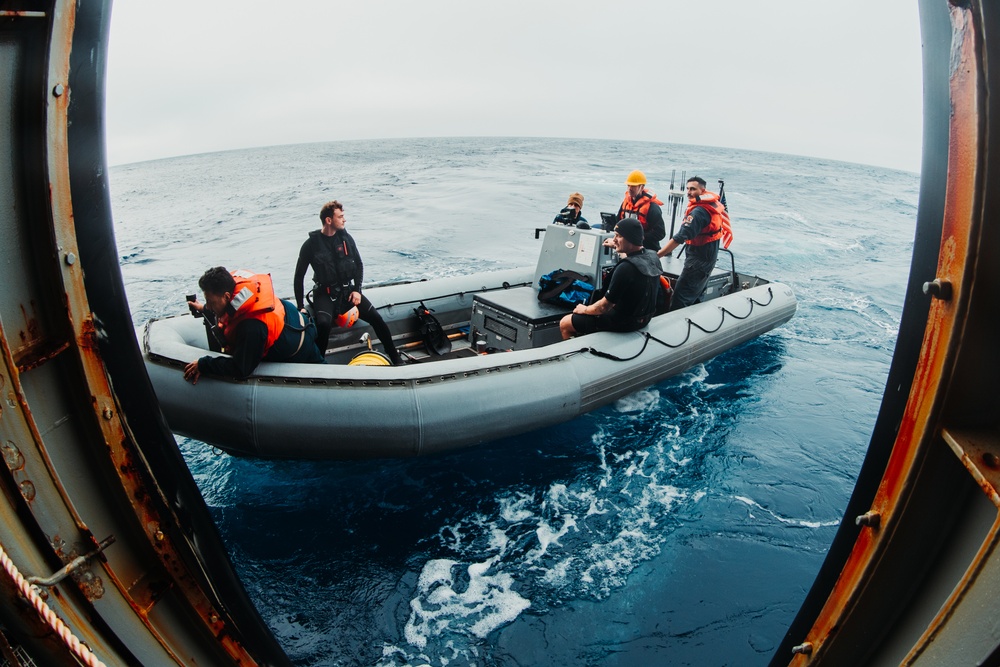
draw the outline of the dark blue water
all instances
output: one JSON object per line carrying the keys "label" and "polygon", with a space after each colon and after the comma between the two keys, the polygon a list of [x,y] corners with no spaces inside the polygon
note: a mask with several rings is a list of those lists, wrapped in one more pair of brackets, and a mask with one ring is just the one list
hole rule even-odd
{"label": "dark blue water", "polygon": [[919,177],[915,174],[846,163],[748,151],[634,142],[528,139],[421,139],[300,145],[203,155],[114,167],[112,189],[120,254],[134,321],[180,312],[204,268],[219,264],[271,272],[280,291],[289,295],[297,252],[326,200],[339,199],[365,260],[367,282],[438,276],[534,264],[539,244],[531,232],[550,221],[573,190],[585,194],[584,216],[617,210],[627,172],[640,167],[664,200],[673,169],[726,182],[738,268],[791,285],[799,300],[798,314],[786,325],[676,377],[567,424],[429,459],[352,462],[262,461],[232,458],[194,440],[179,441],[249,593],[293,661],[300,665],[766,665],[808,589],[841,519],[874,424],[894,344],[912,245]]}

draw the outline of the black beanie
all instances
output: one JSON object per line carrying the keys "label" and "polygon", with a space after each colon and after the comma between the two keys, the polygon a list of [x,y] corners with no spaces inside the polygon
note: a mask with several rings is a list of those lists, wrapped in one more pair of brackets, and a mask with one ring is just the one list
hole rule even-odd
{"label": "black beanie", "polygon": [[614,229],[617,232],[627,241],[632,244],[638,246],[642,246],[644,238],[643,229],[641,224],[636,218],[625,218],[617,223]]}

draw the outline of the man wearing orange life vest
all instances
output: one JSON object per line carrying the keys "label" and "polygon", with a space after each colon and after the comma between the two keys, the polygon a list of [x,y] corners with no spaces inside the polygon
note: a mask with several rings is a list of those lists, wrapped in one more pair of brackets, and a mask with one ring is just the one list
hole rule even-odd
{"label": "man wearing orange life vest", "polygon": [[196,384],[202,373],[243,379],[249,376],[262,360],[301,363],[323,363],[323,357],[316,346],[314,325],[296,310],[294,304],[276,297],[269,274],[257,274],[242,270],[231,273],[223,267],[215,267],[205,272],[198,281],[205,296],[205,305],[193,300],[188,302],[194,312],[200,313],[210,325],[209,335],[222,339],[222,351],[231,356],[205,356],[186,365],[184,372],[184,379]]}
{"label": "man wearing orange life vest", "polygon": [[660,248],[659,243],[666,235],[661,206],[663,202],[658,199],[655,194],[646,190],[646,178],[643,172],[634,169],[628,176],[625,183],[628,187],[618,213],[619,221],[628,217],[639,219],[644,233],[643,247],[656,251]]}
{"label": "man wearing orange life vest", "polygon": [[664,257],[682,244],[687,244],[686,256],[683,268],[674,289],[670,307],[671,311],[693,304],[700,298],[706,287],[717,260],[720,241],[728,231],[725,248],[732,239],[727,211],[717,195],[706,190],[706,181],[700,177],[695,176],[687,180],[686,190],[689,201],[680,229],[657,253],[659,257]]}

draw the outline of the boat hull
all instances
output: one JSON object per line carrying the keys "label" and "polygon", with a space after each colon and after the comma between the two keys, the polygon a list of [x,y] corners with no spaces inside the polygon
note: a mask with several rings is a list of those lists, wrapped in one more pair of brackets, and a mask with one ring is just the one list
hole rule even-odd
{"label": "boat hull", "polygon": [[[143,346],[147,369],[170,428],[176,433],[204,441],[233,454],[273,458],[338,459],[417,456],[448,451],[564,422],[681,372],[789,321],[797,307],[791,288],[777,283],[770,283],[654,318],[646,329],[630,333],[601,332],[535,349],[502,352],[395,367],[262,363],[251,377],[243,381],[203,376],[196,386],[182,380],[182,365],[206,353],[194,342],[205,336],[201,323],[188,315],[153,321],[145,326]],[[391,328],[407,315],[404,308],[386,306],[410,300],[417,289],[429,303],[458,290],[469,303],[477,289],[500,289],[521,274],[496,273],[370,289],[365,292],[382,311]],[[458,308],[440,308],[447,314]]]}

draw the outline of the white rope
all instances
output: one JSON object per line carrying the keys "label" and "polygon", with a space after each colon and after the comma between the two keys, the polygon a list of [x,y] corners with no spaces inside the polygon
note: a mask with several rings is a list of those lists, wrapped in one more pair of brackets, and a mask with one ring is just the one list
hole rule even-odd
{"label": "white rope", "polygon": [[21,592],[31,603],[44,621],[56,632],[63,641],[87,667],[106,667],[72,632],[39,595],[35,586],[30,585],[17,569],[0,544],[0,560],[5,570]]}

